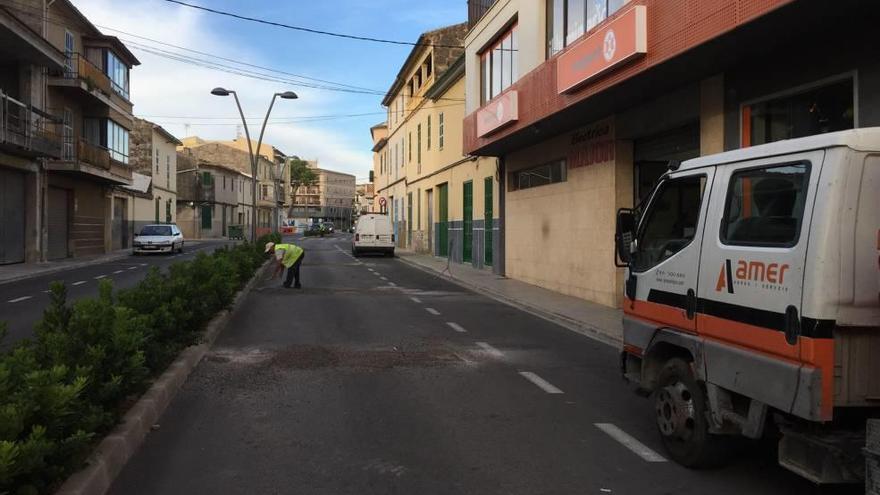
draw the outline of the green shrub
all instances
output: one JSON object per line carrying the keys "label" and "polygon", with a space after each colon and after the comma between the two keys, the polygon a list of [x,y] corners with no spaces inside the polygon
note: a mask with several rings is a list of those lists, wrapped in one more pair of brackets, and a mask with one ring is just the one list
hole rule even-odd
{"label": "green shrub", "polygon": [[[35,330],[35,338],[17,344],[9,351],[0,355],[0,494],[19,495],[47,493],[67,476],[81,467],[95,442],[115,425],[124,412],[123,407],[145,390],[151,378],[161,373],[183,348],[198,342],[206,323],[217,313],[230,305],[237,290],[241,288],[267,258],[262,246],[269,241],[280,242],[280,235],[262,237],[255,243],[220,249],[209,255],[200,253],[191,261],[173,264],[165,273],[153,268],[137,286],[114,294],[110,281],[101,281],[98,297],[68,304],[65,285],[54,282],[50,288],[50,302]],[[0,321],[0,342],[6,333],[6,325]]]}

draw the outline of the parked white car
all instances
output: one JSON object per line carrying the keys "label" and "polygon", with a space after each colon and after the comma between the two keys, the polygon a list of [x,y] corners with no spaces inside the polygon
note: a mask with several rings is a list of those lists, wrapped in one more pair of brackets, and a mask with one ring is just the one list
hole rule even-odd
{"label": "parked white car", "polygon": [[184,238],[181,232],[177,226],[173,224],[160,224],[155,225],[147,225],[143,227],[138,235],[133,239],[133,254],[152,253],[163,253],[182,252],[184,247]]}
{"label": "parked white car", "polygon": [[352,254],[356,256],[365,253],[380,253],[390,256],[394,256],[395,240],[391,219],[387,215],[379,214],[368,214],[360,217],[358,221],[352,241]]}

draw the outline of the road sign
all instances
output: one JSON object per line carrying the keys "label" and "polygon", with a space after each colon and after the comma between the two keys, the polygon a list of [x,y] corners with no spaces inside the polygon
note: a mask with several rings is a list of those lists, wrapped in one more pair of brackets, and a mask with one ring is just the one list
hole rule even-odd
{"label": "road sign", "polygon": [[382,197],[379,198],[379,203],[382,207],[386,206],[387,202],[386,198]]}

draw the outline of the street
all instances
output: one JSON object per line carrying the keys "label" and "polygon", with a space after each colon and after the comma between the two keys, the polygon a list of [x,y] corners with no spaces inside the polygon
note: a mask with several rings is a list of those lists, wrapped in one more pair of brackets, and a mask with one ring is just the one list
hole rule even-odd
{"label": "street", "polygon": [[48,288],[52,281],[64,282],[68,291],[68,298],[71,302],[81,298],[97,296],[98,290],[98,282],[104,278],[112,280],[114,288],[119,289],[133,286],[143,279],[151,268],[156,267],[162,269],[173,263],[193,258],[199,252],[209,252],[231,243],[228,241],[196,241],[188,243],[183,254],[133,256],[110,262],[92,265],[38,276],[19,281],[0,284],[0,320],[8,323],[8,336],[0,345],[0,349],[7,349],[15,342],[32,335],[33,327],[42,317],[43,312],[49,301]]}
{"label": "street", "polygon": [[395,259],[376,257],[353,258],[349,253],[349,235],[331,237],[298,240],[306,250],[302,290],[280,289],[280,280],[260,280],[221,336],[112,486],[112,494],[346,494],[380,493],[619,494],[752,494],[815,493],[815,486],[776,465],[774,453],[766,444],[752,444],[726,469],[691,471],[667,460],[655,428],[650,402],[634,394],[620,378],[618,350],[423,272]]}

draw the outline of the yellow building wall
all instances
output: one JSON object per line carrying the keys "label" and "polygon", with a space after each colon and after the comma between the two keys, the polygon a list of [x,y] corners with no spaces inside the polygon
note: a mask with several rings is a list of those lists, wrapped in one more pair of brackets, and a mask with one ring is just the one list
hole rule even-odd
{"label": "yellow building wall", "polygon": [[[632,205],[632,145],[627,142],[617,142],[613,160],[568,170],[565,182],[506,192],[506,234],[505,256],[507,276],[552,290],[617,308],[622,302],[622,271],[614,266],[614,237],[616,210],[620,207]],[[511,172],[545,163],[569,147],[570,136],[564,135],[509,155],[506,162]]]}

